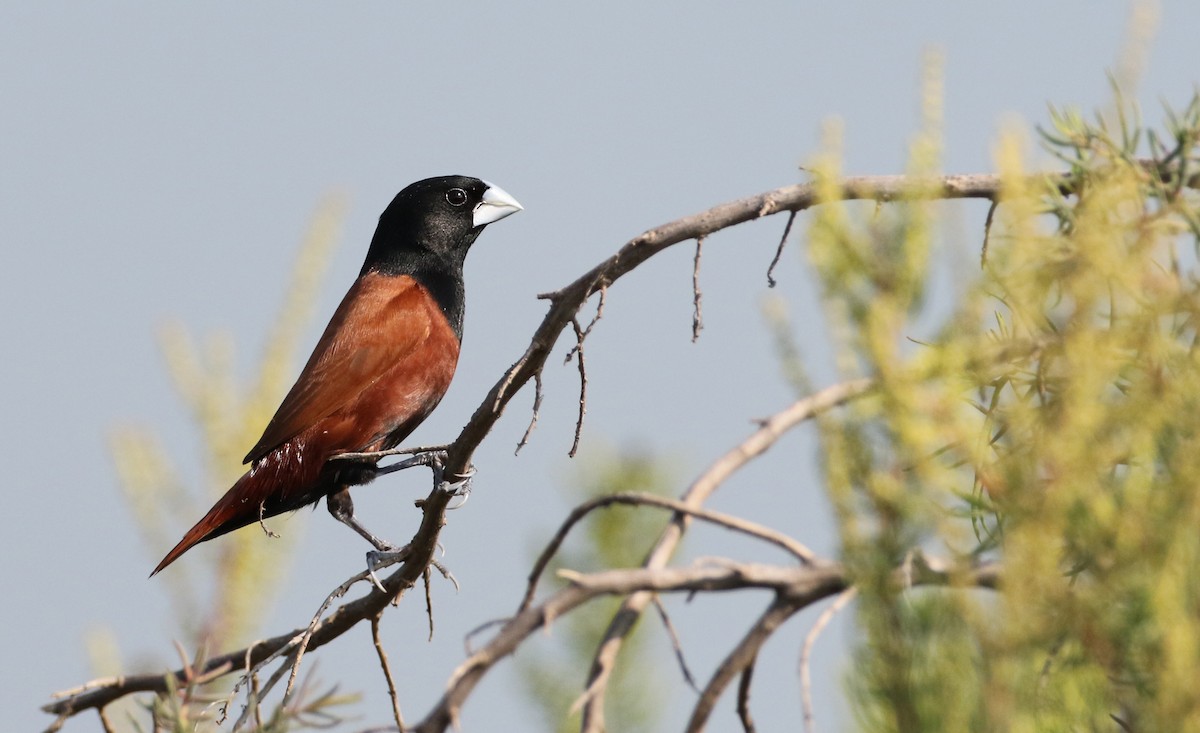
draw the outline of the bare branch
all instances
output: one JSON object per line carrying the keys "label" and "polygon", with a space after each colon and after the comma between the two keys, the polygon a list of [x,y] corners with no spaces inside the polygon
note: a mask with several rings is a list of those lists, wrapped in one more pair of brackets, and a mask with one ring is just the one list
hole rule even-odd
{"label": "bare branch", "polygon": [[573,318],[571,322],[577,341],[575,346],[565,359],[569,361],[573,352],[577,357],[577,364],[580,380],[579,402],[577,419],[572,446],[568,454],[572,459],[576,454],[579,447],[583,425],[587,409],[587,387],[588,381],[585,361],[584,342],[586,331],[581,328],[578,319]]}
{"label": "bare branch", "polygon": [[788,238],[798,213],[796,210],[790,213],[778,246],[774,255],[768,267],[767,274],[768,287],[774,288],[777,283],[773,276],[774,271],[780,261]]}
{"label": "bare branch", "polygon": [[987,262],[987,257],[990,240],[990,236],[995,213],[999,204],[999,199],[993,199],[990,204],[987,212],[984,224],[984,234],[981,248],[980,263],[981,267],[985,266]]}
{"label": "bare branch", "polygon": [[739,643],[730,653],[718,668],[700,696],[685,730],[689,733],[697,733],[704,730],[712,710],[724,689],[733,678],[740,675],[753,664],[764,642],[790,617],[812,601],[792,597],[780,592]]}
{"label": "bare branch", "polygon": [[[774,590],[776,599],[767,613],[777,606],[789,609],[780,619],[846,589],[848,584],[844,569],[834,562],[792,567],[723,561],[718,565],[625,569],[584,574],[565,570],[558,573],[572,583],[537,606],[524,609],[505,622],[490,642],[470,656],[451,675],[442,698],[411,733],[439,733],[454,724],[463,703],[488,671],[531,635],[557,618],[597,596],[721,591],[757,588]],[[910,582],[904,570],[896,570],[895,581],[901,589],[913,585],[957,583],[982,588],[995,588],[1000,576],[1000,567],[990,564],[954,573],[936,562],[918,564]],[[721,694],[714,683],[719,683],[720,670],[705,690],[715,699]],[[735,674],[746,666],[738,662],[732,654],[726,661]],[[744,638],[735,653],[745,655],[750,649]],[[593,704],[588,692],[586,704]],[[754,637],[755,629],[746,638]]]}
{"label": "bare branch", "polygon": [[531,419],[525,431],[517,445],[513,455],[517,455],[528,442],[531,435],[537,424],[543,399],[543,381],[542,372],[538,371],[534,376],[535,384],[535,394],[531,412]]}
{"label": "bare branch", "polygon": [[751,686],[756,660],[752,660],[742,671],[739,682],[737,698],[737,713],[742,724],[744,733],[755,733],[755,727],[749,705],[749,699]]}
{"label": "bare branch", "polygon": [[[741,467],[770,448],[783,434],[796,425],[822,412],[862,395],[872,387],[872,381],[863,379],[835,385],[803,399],[765,421],[753,434],[716,461],[684,492],[680,500],[690,508],[699,508],[718,487]],[[625,599],[611,620],[594,656],[587,687],[588,697],[583,710],[583,731],[599,731],[603,729],[603,694],[623,641],[649,602],[650,596],[644,593],[634,593]],[[676,549],[690,521],[687,514],[677,513],[661,534],[642,566],[648,569],[664,567]]]}
{"label": "bare branch", "polygon": [[[551,302],[550,310],[535,332],[527,349],[495,385],[454,442],[447,468],[452,475],[466,470],[474,451],[501,415],[508,402],[542,367],[562,331],[569,325],[581,306],[593,293],[605,289],[649,259],[670,246],[782,211],[799,212],[819,203],[817,184],[796,184],[726,203],[646,231],[628,242],[617,252],[562,289],[539,296]],[[999,175],[978,174],[944,176],[931,185],[916,185],[906,176],[874,176],[845,178],[840,183],[840,199],[895,200],[907,195],[937,199],[978,198],[992,200],[1000,194],[1001,182]],[[1066,174],[1031,177],[1034,185],[1052,185],[1069,192],[1073,184]],[[427,521],[432,523],[441,519],[435,510]]]}
{"label": "bare branch", "polygon": [[844,589],[845,580],[842,569],[833,563],[814,566],[784,567],[750,564],[728,564],[720,567],[611,570],[588,575],[562,572],[572,584],[539,605],[522,611],[505,623],[492,640],[468,658],[452,674],[443,697],[421,723],[411,730],[417,733],[439,733],[447,729],[457,717],[459,709],[483,675],[502,659],[512,653],[524,639],[556,618],[597,596],[638,592],[676,592],[733,590],[743,588],[766,588],[785,591],[794,598],[807,598],[810,604]]}
{"label": "bare branch", "polygon": [[592,511],[614,505],[647,506],[672,510],[676,513],[693,517],[765,540],[784,549],[805,563],[816,562],[816,556],[808,547],[786,535],[753,522],[729,515],[690,506],[683,502],[652,494],[636,492],[624,492],[602,496],[582,503],[573,510],[540,555],[529,575],[527,591],[517,612],[524,611],[532,602],[539,579],[573,527]]}
{"label": "bare branch", "polygon": [[389,697],[392,707],[393,715],[398,731],[403,732],[405,727],[394,680],[386,652],[382,644],[379,629],[380,615],[371,619],[371,631],[373,643],[386,681]]}
{"label": "bare branch", "polygon": [[653,601],[671,643],[684,680],[695,692],[699,693],[699,689],[687,664],[679,636],[660,597],[655,596]]}
{"label": "bare branch", "polygon": [[699,281],[699,276],[704,240],[704,236],[696,238],[696,246],[693,264],[692,278],[693,300],[692,343],[696,342],[703,327],[702,308],[701,302],[702,296]]}
{"label": "bare branch", "polygon": [[576,345],[570,348],[564,358],[564,364],[570,363],[573,357],[582,347],[582,341],[587,338],[603,316],[604,309],[607,297],[607,286],[602,285],[599,291],[599,298],[596,311],[586,327],[584,327],[581,335]]}
{"label": "bare branch", "polygon": [[806,733],[814,733],[814,717],[811,690],[811,678],[809,661],[812,649],[818,637],[834,616],[850,603],[857,594],[857,587],[851,587],[838,596],[830,606],[822,612],[805,638],[802,649],[800,660],[800,668],[804,729]]}
{"label": "bare branch", "polygon": [[430,569],[427,567],[422,575],[426,612],[428,620],[428,634],[427,641],[432,641],[434,634],[434,619],[432,609],[432,602],[430,582],[431,576]]}

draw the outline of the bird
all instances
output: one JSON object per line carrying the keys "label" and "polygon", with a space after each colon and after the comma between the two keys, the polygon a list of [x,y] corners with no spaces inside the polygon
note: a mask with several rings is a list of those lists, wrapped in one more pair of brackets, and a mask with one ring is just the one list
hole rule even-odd
{"label": "bird", "polygon": [[446,393],[456,369],[461,344],[465,303],[464,262],[469,249],[485,227],[523,209],[519,202],[501,188],[477,178],[456,175],[430,178],[413,183],[400,191],[382,213],[359,274],[337,308],[302,371],[257,442],[244,457],[249,468],[156,566],[151,578],[196,545],[261,520],[325,500],[332,516],[356,531],[380,550],[394,549],[368,531],[355,517],[349,487],[366,483],[382,472],[372,463],[337,459],[338,454],[374,452],[394,448],[428,417]]}

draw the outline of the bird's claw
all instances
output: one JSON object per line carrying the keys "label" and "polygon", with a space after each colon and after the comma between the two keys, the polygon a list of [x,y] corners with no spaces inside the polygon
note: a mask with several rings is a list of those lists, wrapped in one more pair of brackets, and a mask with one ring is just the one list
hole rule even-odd
{"label": "bird's claw", "polygon": [[409,553],[408,546],[397,549],[389,549],[373,550],[366,553],[367,572],[372,584],[382,592],[386,594],[386,590],[376,575],[376,571],[402,561],[408,557]]}
{"label": "bird's claw", "polygon": [[447,510],[451,510],[460,508],[465,505],[470,496],[472,480],[476,473],[476,468],[472,464],[463,474],[459,474],[459,481],[451,483],[444,480],[440,481],[438,485],[438,489],[453,496],[461,498],[460,502],[451,506],[447,505]]}

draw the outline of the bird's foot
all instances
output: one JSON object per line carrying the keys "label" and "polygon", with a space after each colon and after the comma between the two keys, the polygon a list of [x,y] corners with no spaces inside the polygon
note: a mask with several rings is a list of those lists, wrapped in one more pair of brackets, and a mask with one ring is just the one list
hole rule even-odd
{"label": "bird's foot", "polygon": [[460,508],[465,505],[470,495],[472,484],[472,480],[476,473],[475,467],[471,464],[465,473],[458,475],[459,481],[455,482],[447,482],[442,476],[438,476],[439,480],[437,486],[439,490],[461,499],[457,504],[447,506],[447,510],[451,510]]}
{"label": "bird's foot", "polygon": [[387,549],[381,548],[366,553],[367,573],[374,586],[382,592],[387,593],[376,575],[376,571],[406,560],[411,553],[407,545],[398,549],[388,544]]}

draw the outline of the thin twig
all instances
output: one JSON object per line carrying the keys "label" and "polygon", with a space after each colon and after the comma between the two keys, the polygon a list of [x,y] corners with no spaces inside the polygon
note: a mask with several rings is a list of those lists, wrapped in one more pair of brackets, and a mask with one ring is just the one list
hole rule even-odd
{"label": "thin twig", "polygon": [[307,628],[295,645],[291,654],[293,659],[287,685],[284,694],[282,704],[286,705],[293,693],[294,685],[302,661],[313,635],[325,612],[335,599],[342,597],[348,591],[352,584],[348,582],[342,584],[326,597]]}
{"label": "thin twig", "polygon": [[535,394],[532,409],[531,419],[514,452],[515,455],[519,454],[522,448],[527,444],[530,437],[537,424],[543,399],[543,381],[542,372],[538,371],[534,376],[535,384]]}
{"label": "thin twig", "polygon": [[781,259],[789,235],[795,220],[798,215],[798,211],[790,211],[783,233],[773,258],[771,261],[767,271],[767,280],[769,288],[774,288],[777,283],[773,276],[774,271]]}
{"label": "thin twig", "polygon": [[428,566],[423,573],[423,577],[425,604],[428,621],[428,636],[427,641],[432,641],[434,634],[434,620],[432,608],[431,586],[430,582],[431,574]]}
{"label": "thin twig", "polygon": [[564,358],[564,364],[570,363],[573,357],[582,347],[582,341],[586,339],[591,333],[594,328],[602,318],[607,298],[607,285],[601,284],[599,287],[599,297],[596,310],[593,316],[586,327],[583,328],[582,335],[577,342],[567,353]]}
{"label": "thin twig", "polygon": [[[575,350],[577,357],[577,364],[580,380],[579,404],[573,442],[568,454],[572,458],[576,456],[580,443],[582,430],[587,408],[587,386],[588,382],[585,362],[584,343],[586,332],[581,327],[577,318],[573,318],[571,322],[577,340]],[[571,357],[569,352],[567,359]]]}
{"label": "thin twig", "polygon": [[505,624],[511,621],[511,617],[489,620],[468,631],[463,638],[464,651],[467,656],[474,654],[475,650],[472,645],[471,642],[474,637],[489,629]]}
{"label": "thin twig", "polygon": [[262,730],[263,726],[262,722],[261,707],[262,693],[260,687],[258,674],[252,673],[250,675],[249,697],[247,704],[253,712],[253,716],[255,721],[256,730]]}
{"label": "thin twig", "polygon": [[398,698],[397,690],[387,654],[382,644],[380,633],[380,614],[371,619],[371,633],[373,642],[385,679],[392,708],[393,716],[397,726],[397,730],[401,733],[405,730],[405,726]]}
{"label": "thin twig", "polygon": [[684,680],[695,692],[699,693],[699,689],[686,661],[679,636],[660,597],[655,595],[653,601],[671,643]]}
{"label": "thin twig", "polygon": [[107,709],[102,707],[97,709],[98,716],[100,721],[103,733],[115,733],[116,730],[108,716]]}
{"label": "thin twig", "polygon": [[857,587],[850,587],[836,598],[832,604],[821,613],[805,638],[800,657],[800,672],[802,695],[803,720],[805,733],[814,733],[814,709],[812,701],[810,659],[812,650],[818,637],[824,629],[836,615],[840,611],[853,600],[857,593]]}
{"label": "thin twig", "polygon": [[703,327],[702,306],[702,295],[699,280],[700,267],[705,236],[697,237],[693,265],[692,278],[693,300],[692,343],[696,342]]}
{"label": "thin twig", "polygon": [[59,713],[56,718],[42,733],[58,733],[69,718],[74,715],[76,711],[71,708],[66,708],[63,712]]}
{"label": "thin twig", "polygon": [[987,257],[990,240],[990,234],[995,214],[999,203],[998,197],[991,200],[986,216],[984,224],[984,233],[981,251],[980,265],[983,267],[987,265]]}

